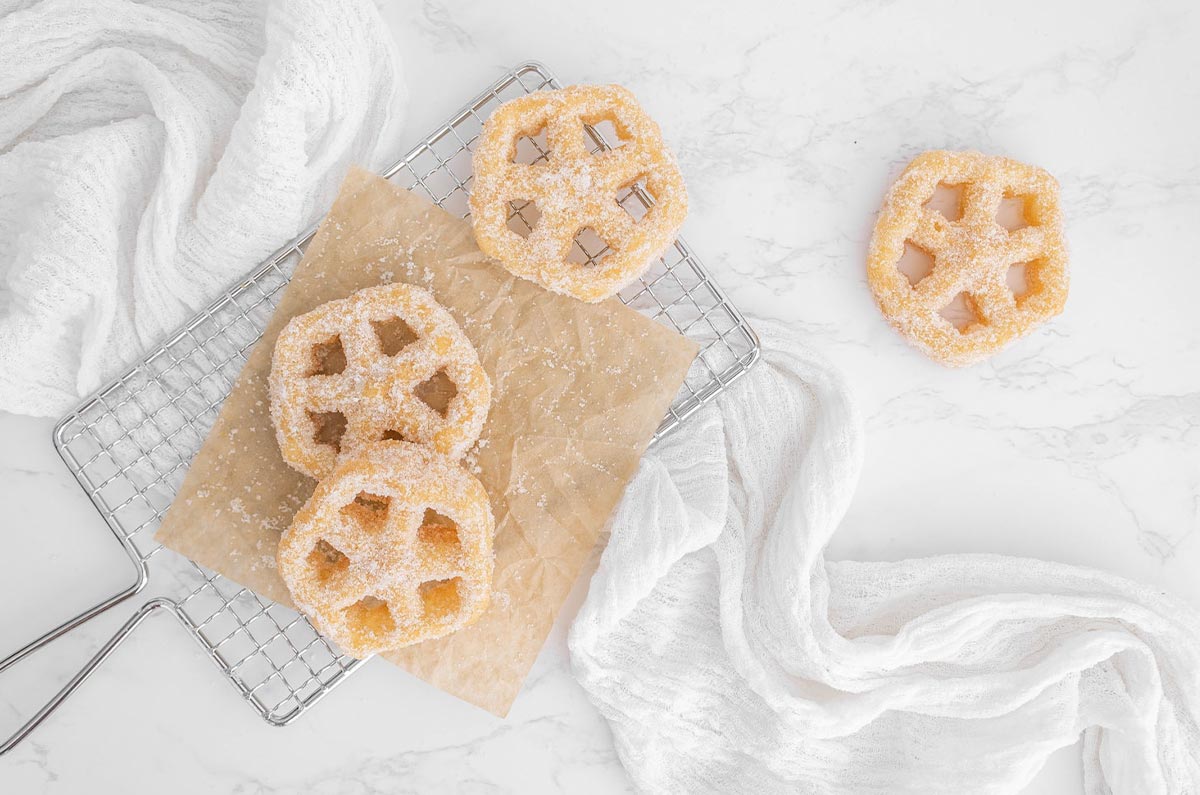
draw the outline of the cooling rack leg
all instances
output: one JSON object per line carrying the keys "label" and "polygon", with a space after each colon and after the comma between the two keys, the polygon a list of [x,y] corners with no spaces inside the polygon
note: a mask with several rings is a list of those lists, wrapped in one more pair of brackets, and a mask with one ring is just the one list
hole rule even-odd
{"label": "cooling rack leg", "polygon": [[0,745],[0,757],[15,747],[60,707],[67,698],[73,694],[118,647],[141,622],[154,612],[160,608],[173,609],[174,605],[169,600],[155,599],[143,604],[139,609],[69,681],[47,703],[10,737]]}
{"label": "cooling rack leg", "polygon": [[136,563],[138,571],[137,581],[124,590],[68,620],[0,660],[0,673],[11,667],[39,649],[118,604],[138,593],[146,583],[148,578],[144,568]]}

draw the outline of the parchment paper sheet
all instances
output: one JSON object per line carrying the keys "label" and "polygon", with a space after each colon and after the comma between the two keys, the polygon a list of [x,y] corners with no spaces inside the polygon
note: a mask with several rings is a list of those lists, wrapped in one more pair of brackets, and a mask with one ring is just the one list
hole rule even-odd
{"label": "parchment paper sheet", "polygon": [[315,483],[290,469],[280,457],[269,416],[266,383],[278,330],[293,316],[369,285],[399,281],[424,284],[455,317],[476,347],[494,386],[493,405],[479,446],[466,463],[488,489],[497,523],[493,604],[480,622],[454,635],[385,655],[389,660],[442,689],[503,717],[508,711],[584,561],[683,380],[697,350],[694,343],[613,300],[588,306],[513,277],[477,249],[470,225],[417,196],[365,171],[353,169],[294,275],[261,341],[256,345],[156,536],[161,543],[273,600],[291,604],[274,562],[278,538]]}

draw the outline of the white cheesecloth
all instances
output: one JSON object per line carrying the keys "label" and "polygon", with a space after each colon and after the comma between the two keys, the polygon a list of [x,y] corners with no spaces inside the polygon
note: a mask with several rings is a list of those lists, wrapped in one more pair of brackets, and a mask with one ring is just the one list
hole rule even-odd
{"label": "white cheesecloth", "polygon": [[1190,608],[1153,590],[1101,572],[1066,565],[991,555],[949,555],[890,563],[828,561],[823,554],[853,495],[862,457],[860,422],[839,375],[780,325],[760,323],[765,359],[737,385],[647,454],[614,519],[610,541],[569,637],[574,672],[612,727],[619,755],[637,786],[647,792],[728,793],[1005,793],[1017,791],[1035,775],[1051,752],[1084,737],[1084,778],[1088,793],[1200,793],[1200,621]]}
{"label": "white cheesecloth", "polygon": [[158,0],[0,1],[0,410],[47,416],[60,414],[122,369],[325,211],[350,163],[380,168],[395,151],[400,110],[406,100],[396,46],[376,7],[367,0],[281,0],[277,2]]}

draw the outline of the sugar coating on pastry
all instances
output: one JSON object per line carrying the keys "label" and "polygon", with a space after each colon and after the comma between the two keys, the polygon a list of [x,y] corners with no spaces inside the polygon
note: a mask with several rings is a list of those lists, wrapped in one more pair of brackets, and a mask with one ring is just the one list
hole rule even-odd
{"label": "sugar coating on pastry", "polygon": [[[473,153],[474,180],[470,200],[472,222],[480,248],[517,276],[586,302],[597,302],[616,294],[620,289],[638,278],[673,241],[687,213],[687,193],[674,156],[664,143],[658,125],[646,115],[630,91],[616,85],[580,86],[537,92],[504,103],[487,119]],[[575,240],[586,229],[606,244],[605,255],[593,264],[568,261]],[[606,121],[613,125],[620,146],[592,155],[584,126]],[[549,150],[547,158],[534,164],[516,163],[518,140],[544,132]],[[637,221],[618,201],[619,194],[639,182],[655,202]],[[510,215],[528,202],[533,202],[539,215],[527,237],[508,227]]]}
{"label": "sugar coating on pastry", "polygon": [[[868,251],[868,283],[885,318],[909,341],[932,358],[948,366],[962,366],[983,360],[1063,310],[1068,290],[1067,252],[1063,233],[1058,184],[1046,171],[1014,160],[971,152],[929,151],[914,159],[890,188],[877,221]],[[904,273],[899,266],[906,254],[932,262],[926,273]],[[934,196],[945,192],[951,197],[948,202]]]}
{"label": "sugar coating on pastry", "polygon": [[278,569],[298,609],[308,616],[317,630],[358,659],[450,634],[474,622],[489,605],[492,578],[494,521],[484,486],[457,463],[427,447],[388,440],[366,447],[354,458],[345,459],[321,482],[283,535],[278,550]]}
{"label": "sugar coating on pastry", "polygon": [[332,471],[339,458],[386,438],[422,443],[451,458],[460,459],[479,437],[489,409],[492,388],[476,352],[451,315],[422,287],[399,283],[363,289],[344,299],[332,301],[291,319],[276,341],[269,380],[270,410],[282,456],[291,467],[318,480]]}

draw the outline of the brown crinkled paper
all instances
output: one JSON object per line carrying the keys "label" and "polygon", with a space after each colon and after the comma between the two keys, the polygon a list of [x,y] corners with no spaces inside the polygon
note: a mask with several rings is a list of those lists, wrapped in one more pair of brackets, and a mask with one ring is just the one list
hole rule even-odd
{"label": "brown crinkled paper", "polygon": [[268,411],[267,380],[274,340],[289,318],[367,286],[399,280],[424,285],[454,315],[477,350],[494,386],[493,404],[480,443],[465,462],[488,490],[497,523],[493,603],[478,623],[451,636],[384,655],[389,660],[443,690],[501,716],[507,714],[574,581],[698,352],[696,344],[613,300],[589,306],[514,277],[479,251],[469,224],[375,175],[353,168],[294,275],[261,341],[256,345],[156,536],[162,544],[271,599],[290,605],[288,593],[276,571],[275,555],[279,537],[315,483],[290,469],[280,457]]}

